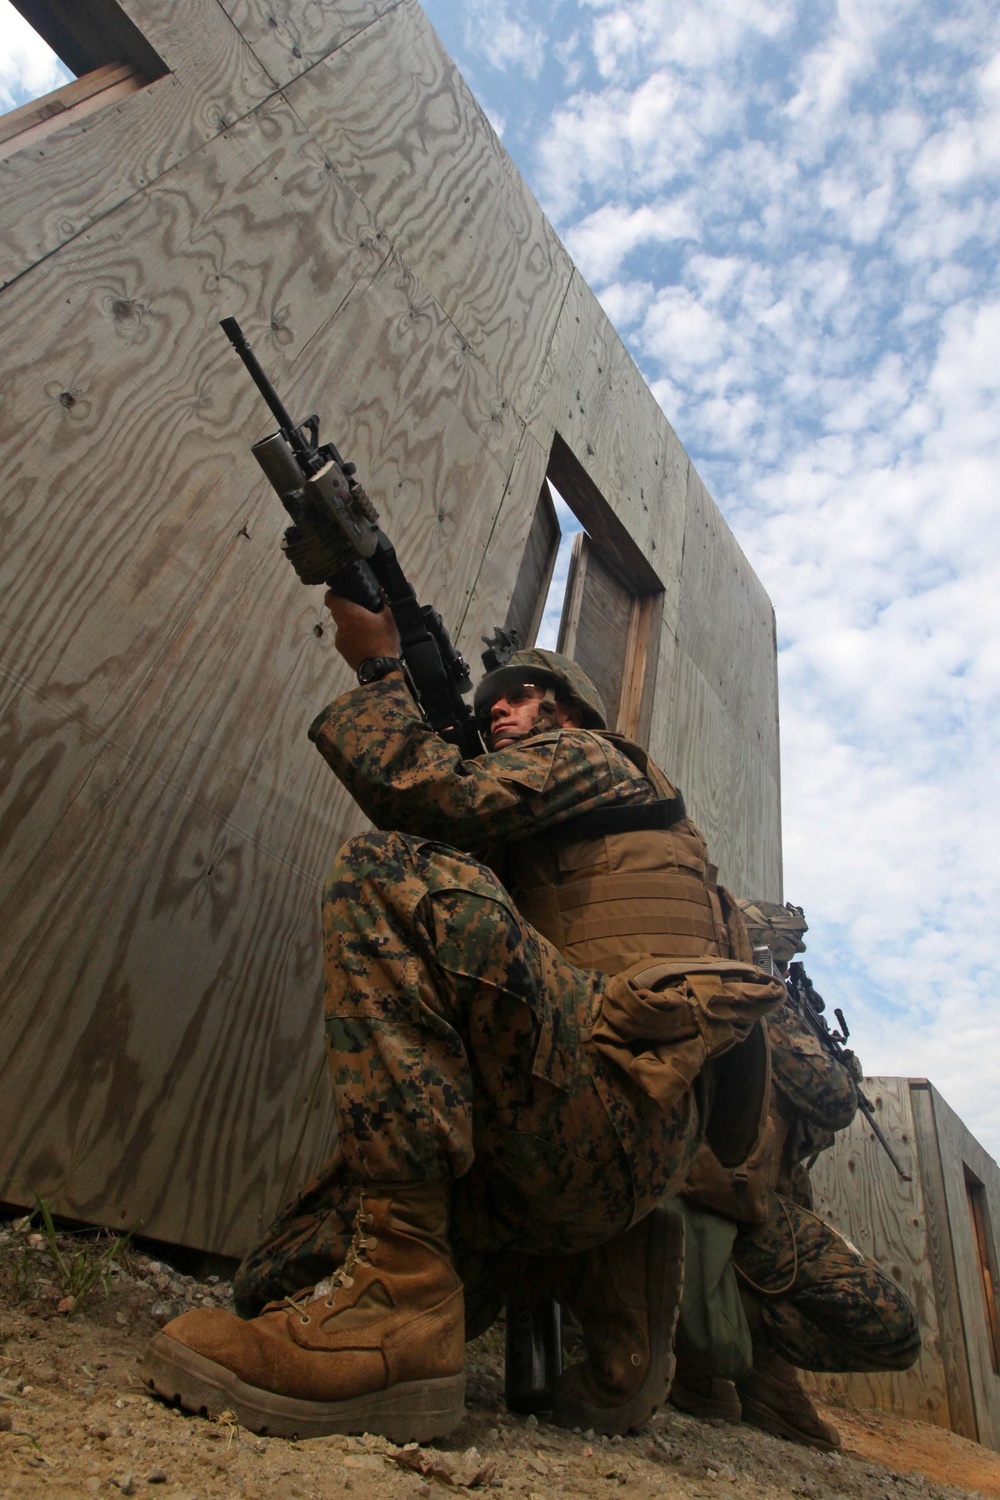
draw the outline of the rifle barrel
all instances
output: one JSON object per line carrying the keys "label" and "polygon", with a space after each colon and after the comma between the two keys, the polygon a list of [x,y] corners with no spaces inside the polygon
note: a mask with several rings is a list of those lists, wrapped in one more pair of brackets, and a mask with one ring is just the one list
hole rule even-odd
{"label": "rifle barrel", "polygon": [[267,403],[285,436],[294,443],[293,434],[297,435],[296,426],[254,353],[236,318],[226,317],[219,324],[239,356],[258,390]]}
{"label": "rifle barrel", "polygon": [[877,1122],[874,1115],[874,1110],[869,1100],[859,1090],[859,1108],[867,1120],[876,1138],[884,1149],[901,1180],[905,1182],[912,1182],[912,1176],[905,1172],[887,1139]]}

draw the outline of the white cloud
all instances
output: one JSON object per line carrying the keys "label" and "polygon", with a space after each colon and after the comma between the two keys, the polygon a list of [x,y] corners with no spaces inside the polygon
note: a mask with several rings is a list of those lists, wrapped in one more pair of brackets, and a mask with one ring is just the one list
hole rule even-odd
{"label": "white cloud", "polygon": [[71,79],[72,75],[8,0],[0,0],[0,111],[6,111],[55,89]]}
{"label": "white cloud", "polygon": [[696,238],[699,232],[696,222],[683,203],[667,202],[658,204],[644,204],[635,208],[615,203],[606,203],[575,225],[567,234],[567,247],[586,279],[602,284],[618,272],[625,257],[640,246]]}
{"label": "white cloud", "polygon": [[528,10],[516,0],[466,0],[464,8],[464,28],[466,45],[485,59],[491,66],[502,72],[512,69],[522,70],[528,78],[538,77],[547,49],[544,31],[530,16]]}

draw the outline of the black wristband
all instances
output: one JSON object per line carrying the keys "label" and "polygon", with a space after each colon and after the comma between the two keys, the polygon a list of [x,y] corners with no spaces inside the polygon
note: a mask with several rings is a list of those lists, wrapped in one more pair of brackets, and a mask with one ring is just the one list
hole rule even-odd
{"label": "black wristband", "polygon": [[363,660],[357,670],[357,678],[360,685],[367,685],[379,680],[394,671],[402,669],[402,660],[397,657],[371,657]]}

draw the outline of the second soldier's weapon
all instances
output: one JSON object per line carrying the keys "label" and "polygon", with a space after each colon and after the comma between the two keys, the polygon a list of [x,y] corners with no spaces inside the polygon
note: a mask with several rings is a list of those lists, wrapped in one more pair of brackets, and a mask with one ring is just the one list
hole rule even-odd
{"label": "second soldier's weapon", "polygon": [[[825,1015],[826,1004],[806,973],[802,962],[794,961],[788,965],[787,988],[800,1016],[830,1055],[855,1076],[851,1063],[855,1061],[855,1054],[844,1046],[851,1033],[842,1010],[837,1008],[834,1013],[840,1029],[835,1032],[830,1026]],[[901,1179],[906,1182],[912,1181],[911,1175],[905,1172],[875,1117],[874,1105],[856,1080],[858,1106]]]}
{"label": "second soldier's weapon", "polygon": [[[392,543],[378,525],[378,513],[355,476],[356,466],[344,460],[332,442],[320,444],[318,415],[294,423],[260,364],[235,318],[224,318],[220,324],[278,423],[278,431],[254,444],[251,450],[293,522],[285,533],[283,547],[303,583],[325,583],[335,593],[376,613],[388,605],[399,629],[402,657],[411,690],[427,723],[466,756],[480,755],[484,749],[472,708],[462,696],[472,689],[468,665],[454,646],[438,611],[429,605],[420,605],[397,559]],[[510,654],[506,640],[487,644]]]}

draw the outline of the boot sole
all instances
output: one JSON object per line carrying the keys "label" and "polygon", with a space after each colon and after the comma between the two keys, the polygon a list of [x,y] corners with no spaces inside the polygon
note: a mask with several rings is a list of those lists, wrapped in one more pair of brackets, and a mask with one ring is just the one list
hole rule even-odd
{"label": "boot sole", "polygon": [[825,1452],[840,1451],[840,1444],[828,1441],[818,1436],[813,1436],[801,1429],[796,1427],[771,1408],[749,1396],[741,1396],[743,1421],[755,1426],[771,1435]]}
{"label": "boot sole", "polygon": [[570,1395],[555,1394],[553,1420],[558,1426],[588,1428],[601,1435],[623,1435],[640,1430],[667,1398],[675,1367],[673,1344],[683,1282],[684,1221],[676,1210],[659,1207],[651,1212],[647,1253],[647,1286],[651,1289],[649,1313],[651,1335],[650,1365],[642,1385],[629,1401],[613,1407],[601,1407]]}
{"label": "boot sole", "polygon": [[362,1396],[340,1401],[320,1402],[284,1396],[249,1385],[231,1371],[162,1333],[153,1336],[144,1358],[141,1377],[146,1388],[169,1403],[211,1418],[230,1411],[244,1428],[258,1433],[289,1438],[369,1432],[397,1443],[429,1441],[452,1432],[464,1418],[465,1371],[452,1376],[402,1383]]}

